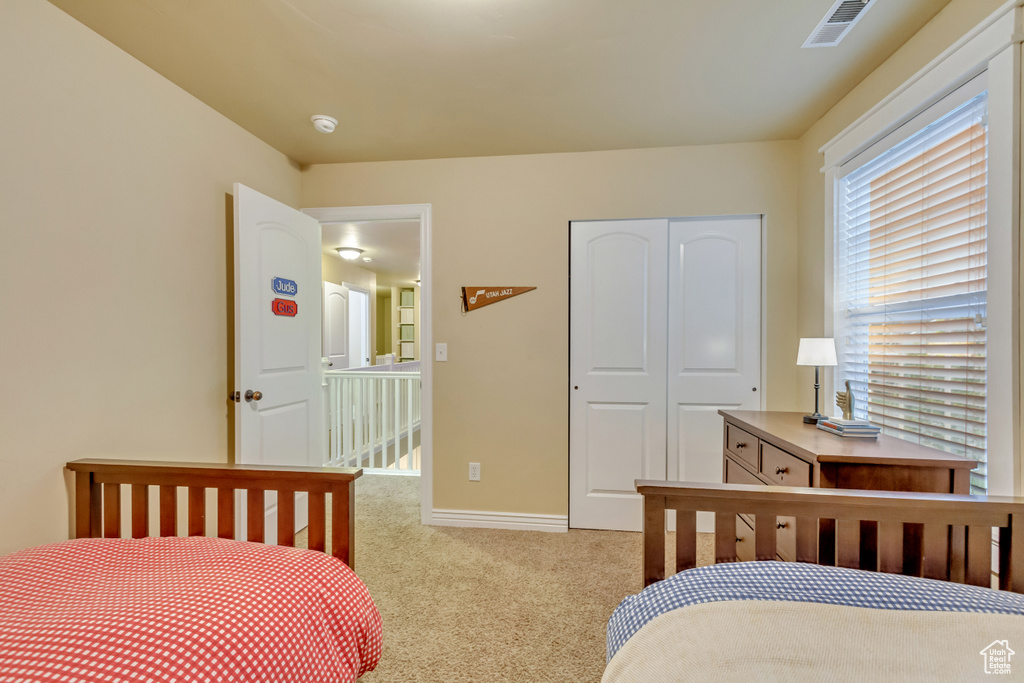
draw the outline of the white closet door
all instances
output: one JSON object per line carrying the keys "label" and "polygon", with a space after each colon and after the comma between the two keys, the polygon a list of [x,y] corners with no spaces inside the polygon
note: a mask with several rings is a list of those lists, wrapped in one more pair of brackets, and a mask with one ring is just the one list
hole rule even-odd
{"label": "white closet door", "polygon": [[668,362],[667,475],[669,480],[722,483],[722,421],[718,409],[760,409],[760,376],[761,284],[760,265],[760,216],[671,220],[669,227]]}
{"label": "white closet door", "polygon": [[642,518],[640,497],[635,492],[634,479],[666,477],[666,395],[667,219],[650,220],[575,222],[571,224],[571,318],[572,342],[570,375],[570,524],[576,528],[639,530]]}

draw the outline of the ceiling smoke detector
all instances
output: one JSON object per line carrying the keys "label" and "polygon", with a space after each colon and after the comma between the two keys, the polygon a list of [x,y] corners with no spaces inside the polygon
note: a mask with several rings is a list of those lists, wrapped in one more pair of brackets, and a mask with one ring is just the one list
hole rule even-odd
{"label": "ceiling smoke detector", "polygon": [[326,115],[313,115],[311,118],[314,128],[320,133],[327,134],[334,132],[338,123],[337,119]]}
{"label": "ceiling smoke detector", "polygon": [[811,33],[802,46],[804,48],[836,46],[848,34],[850,30],[863,15],[868,8],[875,3],[871,0],[836,0],[825,16]]}

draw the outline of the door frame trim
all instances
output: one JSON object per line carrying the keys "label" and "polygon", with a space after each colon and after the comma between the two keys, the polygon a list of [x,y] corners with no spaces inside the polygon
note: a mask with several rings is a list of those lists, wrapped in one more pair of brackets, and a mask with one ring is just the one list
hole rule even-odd
{"label": "door frame trim", "polygon": [[302,212],[315,218],[322,223],[331,222],[389,220],[418,220],[420,225],[420,290],[421,298],[420,317],[421,355],[421,413],[420,446],[421,451],[420,486],[421,524],[432,524],[433,509],[432,480],[432,446],[433,424],[432,387],[432,355],[428,352],[432,347],[432,274],[431,225],[432,204],[420,204],[303,208]]}

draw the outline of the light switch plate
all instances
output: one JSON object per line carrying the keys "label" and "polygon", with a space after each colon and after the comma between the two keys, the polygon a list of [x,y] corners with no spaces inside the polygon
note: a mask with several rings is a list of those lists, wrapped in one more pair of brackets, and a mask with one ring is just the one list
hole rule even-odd
{"label": "light switch plate", "polygon": [[439,362],[443,362],[447,361],[447,343],[437,343],[435,351],[435,361]]}

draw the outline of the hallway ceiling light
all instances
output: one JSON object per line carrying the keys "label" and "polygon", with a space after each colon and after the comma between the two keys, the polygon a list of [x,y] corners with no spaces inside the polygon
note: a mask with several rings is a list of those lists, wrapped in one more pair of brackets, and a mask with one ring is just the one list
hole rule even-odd
{"label": "hallway ceiling light", "polygon": [[337,251],[340,257],[347,260],[353,260],[359,257],[363,253],[362,249],[347,247],[338,247]]}

